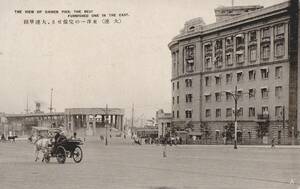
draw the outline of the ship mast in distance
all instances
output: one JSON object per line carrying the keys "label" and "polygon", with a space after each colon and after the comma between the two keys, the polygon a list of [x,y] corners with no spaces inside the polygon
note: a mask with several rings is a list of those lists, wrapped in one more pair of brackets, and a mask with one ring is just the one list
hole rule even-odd
{"label": "ship mast in distance", "polygon": [[51,88],[51,93],[50,104],[50,108],[49,109],[51,114],[53,111],[53,107],[52,102],[53,98],[52,100],[53,96],[53,88]]}

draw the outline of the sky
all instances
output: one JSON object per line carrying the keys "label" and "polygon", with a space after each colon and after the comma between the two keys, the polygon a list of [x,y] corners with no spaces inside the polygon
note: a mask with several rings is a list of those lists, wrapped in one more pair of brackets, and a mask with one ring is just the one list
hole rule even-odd
{"label": "sky", "polygon": [[[40,102],[42,111],[49,112],[51,87],[53,90],[53,106],[58,113],[67,108],[105,107],[124,108],[127,117],[131,117],[131,109],[133,103],[135,116],[147,119],[154,117],[156,109],[164,109],[166,113],[171,111],[171,54],[167,45],[179,32],[183,27],[186,20],[198,17],[202,17],[207,24],[215,22],[214,9],[220,6],[231,6],[231,0],[130,0],[42,0],[0,0],[0,101],[0,112],[13,113],[21,113],[25,111],[28,97],[28,105],[32,112],[35,108],[34,102]],[[52,19],[57,20],[67,18],[64,14],[49,15],[41,14],[16,14],[14,10],[71,10],[91,10],[95,13],[103,14],[116,13],[128,13],[130,16],[123,17],[120,24],[104,24],[100,23],[92,25],[83,24],[73,25],[28,25],[24,24],[24,19]],[[265,7],[282,2],[284,0],[235,0],[233,5],[261,5]]]}

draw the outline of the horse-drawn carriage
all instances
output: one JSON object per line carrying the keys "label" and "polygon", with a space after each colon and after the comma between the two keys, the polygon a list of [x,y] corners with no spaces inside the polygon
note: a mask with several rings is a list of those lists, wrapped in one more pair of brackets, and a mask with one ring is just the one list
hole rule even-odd
{"label": "horse-drawn carriage", "polygon": [[57,159],[58,163],[65,163],[67,157],[68,158],[73,158],[74,162],[77,163],[81,162],[81,161],[83,157],[83,153],[81,147],[79,146],[84,144],[83,143],[81,139],[75,137],[71,138],[68,138],[63,135],[61,135],[55,140],[54,138],[56,133],[62,133],[61,129],[55,128],[42,128],[36,127],[32,129],[36,131],[33,132],[40,133],[44,133],[45,136],[45,130],[47,130],[48,136],[46,137],[42,136],[42,137],[38,136],[37,138],[38,138],[36,142],[35,141],[36,147],[36,151],[37,155],[35,156],[38,156],[38,151],[43,151],[43,159],[47,163],[51,162],[50,161],[51,157],[53,157]]}

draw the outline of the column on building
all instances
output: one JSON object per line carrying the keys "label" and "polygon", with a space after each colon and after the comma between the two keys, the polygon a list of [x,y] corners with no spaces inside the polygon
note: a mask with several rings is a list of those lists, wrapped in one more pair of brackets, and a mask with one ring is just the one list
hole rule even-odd
{"label": "column on building", "polygon": [[124,131],[123,124],[123,115],[121,115],[120,118],[120,125],[121,131]]}
{"label": "column on building", "polygon": [[274,26],[270,27],[270,61],[272,62],[274,59],[274,27],[272,27]]}
{"label": "column on building", "polygon": [[87,114],[85,115],[86,119],[86,132],[87,134],[90,130],[89,118],[89,114]]}
{"label": "column on building", "polygon": [[261,30],[257,30],[256,36],[257,40],[257,56],[256,63],[260,63],[261,52],[260,54],[261,50]]}
{"label": "column on building", "polygon": [[289,40],[288,38],[289,34],[288,24],[286,22],[284,25],[284,58],[286,59],[288,58]]}
{"label": "column on building", "polygon": [[115,119],[114,128],[117,128],[118,118],[117,120],[118,116],[119,115],[115,115]]}
{"label": "column on building", "polygon": [[248,51],[249,53],[248,46],[248,41],[249,41],[248,37],[248,33],[245,33],[244,36],[245,52],[244,53],[245,57],[244,55],[244,60],[245,64],[248,64],[248,59],[249,61],[248,56]]}
{"label": "column on building", "polygon": [[113,115],[109,115],[110,119],[110,125],[113,126]]}
{"label": "column on building", "polygon": [[96,133],[96,116],[98,115],[93,115],[93,135],[97,134]]}
{"label": "column on building", "polygon": [[233,36],[233,50],[232,59],[232,63],[235,67],[236,65],[236,36]]}
{"label": "column on building", "polygon": [[226,61],[226,56],[225,47],[226,49],[225,41],[226,43],[225,38],[223,38],[222,41],[222,64],[224,65],[221,65],[225,67]]}
{"label": "column on building", "polygon": [[[215,65],[215,57],[216,59],[215,54],[215,49],[216,41],[212,41],[212,57],[211,55],[212,61],[212,65]],[[215,69],[215,66],[213,66],[213,69]]]}
{"label": "column on building", "polygon": [[74,132],[74,115],[71,115],[71,132]]}

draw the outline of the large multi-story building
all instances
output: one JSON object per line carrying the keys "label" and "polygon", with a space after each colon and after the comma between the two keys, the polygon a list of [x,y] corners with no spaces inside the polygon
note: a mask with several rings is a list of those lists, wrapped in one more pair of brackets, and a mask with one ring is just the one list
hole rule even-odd
{"label": "large multi-story building", "polygon": [[[262,142],[262,138],[269,139],[274,137],[278,143],[291,143],[293,136],[297,136],[300,118],[298,108],[300,98],[299,94],[298,69],[298,10],[299,5],[298,0],[293,0],[265,8],[258,6],[242,6],[222,7],[215,9],[216,23],[206,25],[202,18],[196,18],[186,22],[183,29],[169,44],[172,56],[172,106],[173,126],[180,128],[192,125],[194,130],[204,131],[209,134],[211,139],[216,140],[226,133],[237,114],[239,142]],[[233,112],[235,105],[233,96],[238,97],[237,104],[237,112]]]}

